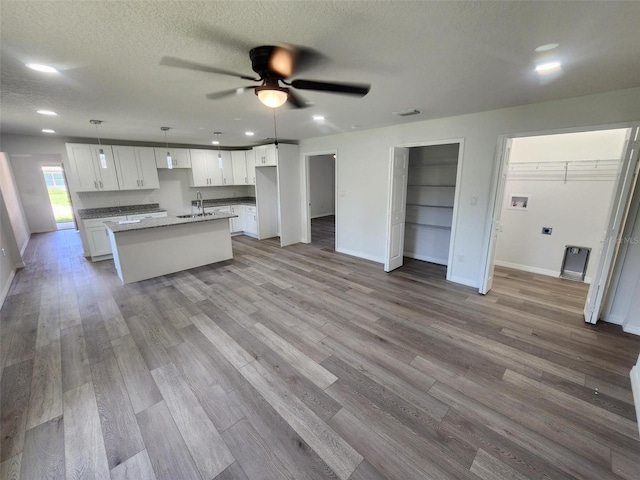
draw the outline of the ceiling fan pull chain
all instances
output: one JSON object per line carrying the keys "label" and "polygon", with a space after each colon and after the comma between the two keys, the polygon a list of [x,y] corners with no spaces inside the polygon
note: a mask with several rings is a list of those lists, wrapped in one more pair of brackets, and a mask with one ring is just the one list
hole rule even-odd
{"label": "ceiling fan pull chain", "polygon": [[276,108],[273,108],[273,112],[274,128],[274,132],[275,144],[277,150],[278,144],[277,132],[276,119]]}

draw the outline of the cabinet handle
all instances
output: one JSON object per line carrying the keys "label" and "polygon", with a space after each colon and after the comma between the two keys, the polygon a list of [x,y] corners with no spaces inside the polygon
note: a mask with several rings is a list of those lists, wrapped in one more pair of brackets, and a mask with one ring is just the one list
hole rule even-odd
{"label": "cabinet handle", "polygon": [[103,186],[103,182],[100,180],[99,182],[100,188],[105,188]]}
{"label": "cabinet handle", "polygon": [[140,187],[140,180],[137,180],[137,186]]}
{"label": "cabinet handle", "polygon": [[94,187],[97,189],[99,189],[97,182],[97,181],[94,180]]}
{"label": "cabinet handle", "polygon": [[140,180],[141,184],[141,186],[144,186],[144,180]]}
{"label": "cabinet handle", "polygon": [[245,184],[248,183],[248,179],[249,178],[245,177]]}
{"label": "cabinet handle", "polygon": [[223,178],[223,184],[226,184],[226,178]]}

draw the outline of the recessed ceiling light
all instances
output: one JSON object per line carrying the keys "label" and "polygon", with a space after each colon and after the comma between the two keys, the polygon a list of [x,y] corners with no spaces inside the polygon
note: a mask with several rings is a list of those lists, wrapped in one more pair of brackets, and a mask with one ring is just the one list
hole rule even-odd
{"label": "recessed ceiling light", "polygon": [[551,50],[558,47],[560,45],[557,43],[548,43],[550,44],[546,44],[539,46],[536,48],[535,49],[536,52],[543,52]]}
{"label": "recessed ceiling light", "polygon": [[56,73],[59,71],[55,68],[47,65],[37,64],[32,64],[30,63],[25,66],[36,71],[47,73]]}
{"label": "recessed ceiling light", "polygon": [[548,62],[536,65],[535,69],[538,74],[548,74],[556,72],[561,69],[561,61],[551,61],[553,62]]}
{"label": "recessed ceiling light", "polygon": [[57,113],[53,111],[47,110],[38,110],[37,113],[43,115],[53,116],[57,116]]}
{"label": "recessed ceiling light", "polygon": [[215,140],[211,142],[213,145],[219,145],[220,143],[219,141]]}
{"label": "recessed ceiling light", "polygon": [[317,121],[321,121],[325,120],[325,117],[320,115],[315,115],[311,118],[313,118],[313,120]]}
{"label": "recessed ceiling light", "polygon": [[42,132],[45,133],[55,133],[55,131],[51,129],[42,129]]}
{"label": "recessed ceiling light", "polygon": [[249,136],[253,136],[254,134],[254,132],[248,131],[244,133],[246,134],[244,135]]}

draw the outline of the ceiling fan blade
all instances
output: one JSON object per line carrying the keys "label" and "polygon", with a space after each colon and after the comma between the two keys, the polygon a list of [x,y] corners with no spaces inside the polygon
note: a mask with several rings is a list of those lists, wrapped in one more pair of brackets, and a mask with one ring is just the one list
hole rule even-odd
{"label": "ceiling fan blade", "polygon": [[323,62],[327,57],[310,48],[287,44],[281,44],[273,47],[269,64],[270,69],[285,78],[288,78],[294,74],[306,70]]}
{"label": "ceiling fan blade", "polygon": [[252,90],[256,87],[241,87],[237,88],[208,94],[205,96],[209,99],[215,100],[232,96],[236,95],[240,95],[248,90]]}
{"label": "ceiling fan blade", "polygon": [[370,91],[370,84],[337,83],[333,82],[325,82],[306,80],[295,80],[290,83],[293,88],[300,89],[322,91],[334,93],[353,95],[360,96],[364,96]]}
{"label": "ceiling fan blade", "polygon": [[299,95],[295,93],[290,89],[288,89],[288,97],[286,105],[292,108],[297,108],[297,109],[309,107],[308,106],[307,102]]}
{"label": "ceiling fan blade", "polygon": [[211,73],[227,75],[236,77],[247,80],[256,81],[260,81],[258,79],[235,72],[217,68],[191,61],[182,59],[175,57],[166,56],[161,58],[160,65],[161,65],[186,69]]}

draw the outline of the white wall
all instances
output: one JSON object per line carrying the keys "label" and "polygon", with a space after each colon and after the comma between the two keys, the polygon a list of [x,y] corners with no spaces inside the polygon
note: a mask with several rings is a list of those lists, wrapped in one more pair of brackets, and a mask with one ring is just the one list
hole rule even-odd
{"label": "white wall", "polygon": [[31,234],[23,208],[9,159],[4,153],[0,153],[0,192],[2,192],[6,206],[8,217],[8,221],[11,227],[16,242],[21,253],[25,250]]}
{"label": "white wall", "polygon": [[[540,170],[517,172],[518,178],[507,178],[501,216],[501,227],[496,247],[496,264],[517,269],[554,276],[559,276],[566,244],[592,248],[585,280],[589,284],[597,269],[600,244],[606,226],[615,179],[606,171],[600,180],[577,180],[574,175],[569,176],[566,184],[560,171],[552,179],[534,180],[530,178],[548,173],[542,165]],[[627,129],[519,138],[513,139],[510,162],[516,165],[523,162],[565,162],[589,160],[612,160],[621,158]],[[509,209],[511,196],[519,194],[531,195],[526,209]],[[552,227],[552,235],[541,234],[542,227]]]}
{"label": "white wall", "polygon": [[32,233],[39,233],[57,231],[55,219],[42,170],[42,165],[61,164],[61,158],[57,155],[36,154],[22,157],[11,156],[11,162],[15,180],[20,196],[29,227]]}
{"label": "white wall", "polygon": [[618,257],[617,258],[610,289],[605,300],[603,311],[603,319],[609,322],[623,325],[623,330],[640,336],[640,180],[638,178],[630,212],[630,216],[627,220]]}
{"label": "white wall", "polygon": [[[607,181],[570,181],[565,184],[561,181],[507,180],[501,219],[501,228],[496,247],[496,264],[508,267],[557,277],[560,273],[565,246],[570,245],[592,248],[585,279],[588,284],[596,272],[600,245],[606,225],[614,183],[612,179]],[[531,194],[526,210],[516,210],[507,208],[511,194]],[[542,227],[552,227],[552,235],[541,234]]]}
{"label": "white wall", "polygon": [[[613,125],[640,120],[640,87],[594,95],[508,108],[492,111],[424,121],[304,140],[300,142],[301,156],[315,152],[336,150],[338,154],[337,250],[380,262],[384,262],[389,188],[389,165],[393,146],[413,144],[457,138],[465,138],[465,148],[461,165],[460,201],[453,250],[455,261],[450,267],[453,281],[478,287],[487,248],[492,195],[497,141],[500,135],[511,135],[601,125]],[[478,205],[472,205],[472,197],[478,197]]]}
{"label": "white wall", "polygon": [[335,214],[335,160],[332,154],[309,157],[309,178],[311,219],[313,218]]}
{"label": "white wall", "polygon": [[626,128],[600,131],[527,137],[514,139],[512,146],[510,163],[531,162],[557,162],[588,160],[597,160],[620,159],[627,132]]}
{"label": "white wall", "polygon": [[1,308],[11,285],[12,280],[17,268],[23,267],[22,253],[28,242],[30,234],[21,204],[9,162],[4,153],[0,153],[0,308]]}

